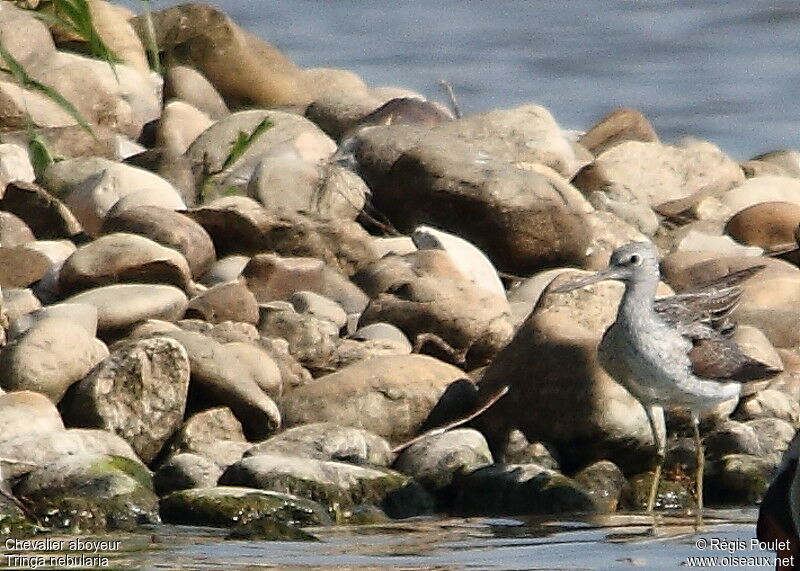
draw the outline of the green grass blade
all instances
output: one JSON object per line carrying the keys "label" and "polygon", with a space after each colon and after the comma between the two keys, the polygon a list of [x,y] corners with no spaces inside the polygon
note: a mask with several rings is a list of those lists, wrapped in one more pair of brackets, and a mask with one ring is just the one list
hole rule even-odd
{"label": "green grass blade", "polygon": [[224,171],[236,162],[250,147],[261,134],[265,132],[275,124],[268,118],[264,118],[255,128],[250,134],[240,131],[236,139],[231,142],[231,149],[222,166],[220,171]]}
{"label": "green grass blade", "polygon": [[52,154],[48,148],[45,140],[38,133],[30,132],[28,139],[28,149],[35,175],[37,180],[41,180],[46,170],[50,165],[54,164],[55,160]]}
{"label": "green grass blade", "polygon": [[143,6],[144,30],[144,39],[149,59],[151,69],[160,75],[162,71],[160,56],[150,4],[150,0],[141,0]]}

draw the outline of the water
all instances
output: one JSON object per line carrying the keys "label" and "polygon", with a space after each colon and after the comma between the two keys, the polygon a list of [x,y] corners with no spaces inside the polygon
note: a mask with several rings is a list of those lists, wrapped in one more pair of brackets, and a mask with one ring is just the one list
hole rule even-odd
{"label": "water", "polygon": [[[158,526],[137,534],[116,534],[113,539],[120,542],[120,549],[99,553],[109,561],[94,568],[152,571],[176,569],[244,571],[270,569],[293,570],[325,569],[494,570],[586,569],[595,570],[644,568],[650,570],[691,568],[690,557],[717,556],[716,568],[736,568],[725,557],[765,557],[771,565],[775,554],[751,546],[754,530],[755,510],[726,510],[712,513],[702,534],[695,532],[690,519],[663,516],[661,525],[654,534],[646,515],[618,515],[563,521],[501,519],[415,519],[383,525],[321,528],[311,529],[322,541],[315,543],[303,543],[224,540],[225,530],[176,526]],[[13,560],[0,560],[0,569],[13,569]],[[760,565],[747,565],[743,568],[756,568]]]}
{"label": "water", "polygon": [[[775,148],[800,147],[800,3],[794,1],[706,0],[702,2],[655,0],[500,0],[489,2],[453,0],[390,2],[386,0],[211,0],[244,27],[282,48],[289,57],[303,67],[336,67],[354,70],[370,85],[399,85],[444,101],[438,79],[451,81],[465,111],[471,112],[535,102],[548,107],[564,127],[586,129],[615,106],[632,106],[645,112],[665,142],[691,135],[711,140],[738,160]],[[179,2],[155,0],[151,3],[156,10]],[[123,4],[139,10],[136,0],[127,0]]]}

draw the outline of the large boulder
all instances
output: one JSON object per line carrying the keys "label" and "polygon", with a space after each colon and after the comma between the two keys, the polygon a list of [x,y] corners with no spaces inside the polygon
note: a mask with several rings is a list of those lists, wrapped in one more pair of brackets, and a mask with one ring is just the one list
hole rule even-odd
{"label": "large boulder", "polygon": [[183,347],[175,340],[164,338],[154,338],[128,343],[116,348],[107,359],[74,387],[63,413],[69,425],[104,429],[122,436],[145,463],[151,462],[171,435],[180,427],[185,409],[189,383],[189,360]]}
{"label": "large boulder", "polygon": [[542,267],[580,263],[589,242],[584,214],[591,209],[578,191],[555,173],[535,166],[528,168],[501,160],[491,153],[489,158],[474,144],[441,132],[437,137],[429,135],[411,149],[404,152],[393,164],[383,184],[373,187],[373,203],[401,231],[410,231],[422,224],[427,224],[458,235],[483,250],[500,270],[518,274],[529,273]]}
{"label": "large boulder", "polygon": [[97,340],[80,325],[62,318],[52,317],[40,321],[7,345],[0,354],[0,379],[5,390],[29,390],[39,392],[45,395],[55,403],[59,402],[69,387],[86,376],[92,368],[105,358],[108,352],[104,344]]}
{"label": "large boulder", "polygon": [[242,429],[242,424],[228,407],[214,407],[191,415],[174,435],[169,444],[169,450],[171,457],[183,453],[200,456],[210,460],[223,469],[239,460],[252,445],[248,443]]}
{"label": "large boulder", "polygon": [[[565,295],[544,294],[509,344],[486,369],[480,382],[480,401],[485,400],[507,385],[510,391],[479,418],[479,425],[496,457],[502,458],[512,429],[519,428],[530,441],[541,441],[557,450],[565,471],[575,470],[594,460],[610,459],[628,472],[648,468],[654,452],[654,442],[645,412],[639,401],[607,374],[598,361],[597,348],[604,331],[613,321],[622,291],[621,284],[606,282]],[[558,284],[568,281],[567,276],[558,276]]]}
{"label": "large boulder", "polygon": [[285,427],[316,422],[328,422],[365,429],[396,443],[412,437],[423,423],[449,384],[463,376],[463,372],[453,366],[424,355],[402,355],[377,357],[358,362],[288,392],[281,399]]}

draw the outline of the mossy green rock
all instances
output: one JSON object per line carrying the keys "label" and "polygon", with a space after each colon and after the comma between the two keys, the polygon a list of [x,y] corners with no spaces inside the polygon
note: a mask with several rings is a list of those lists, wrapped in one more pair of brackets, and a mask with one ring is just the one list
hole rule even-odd
{"label": "mossy green rock", "polygon": [[472,516],[575,513],[595,513],[597,508],[590,495],[571,479],[558,472],[533,464],[492,464],[455,479],[453,483],[454,491],[453,511],[459,515]]}
{"label": "mossy green rock", "polygon": [[152,480],[149,471],[141,464],[124,457],[89,454],[75,457],[67,457],[37,469],[25,476],[15,489],[17,495],[25,498],[30,509],[44,526],[60,529],[67,529],[72,533],[99,531],[109,529],[131,529],[142,523],[159,523],[158,508],[158,499],[153,490]]}
{"label": "mossy green rock", "polygon": [[[655,505],[655,509],[674,510],[685,510],[695,507],[696,503],[692,494],[685,486],[678,482],[666,480],[662,478],[659,484]],[[631,477],[628,482],[628,486],[624,491],[620,499],[620,505],[621,509],[632,511],[641,511],[646,509],[654,473],[643,473]]]}
{"label": "mossy green rock", "polygon": [[232,527],[256,520],[267,518],[292,526],[306,526],[329,525],[331,520],[324,508],[315,502],[291,495],[245,487],[218,486],[206,488],[197,488],[173,492],[161,500],[161,515],[164,521],[168,523],[225,527]]}
{"label": "mossy green rock", "polygon": [[292,494],[322,503],[339,519],[339,511],[360,504],[378,504],[392,517],[400,518],[430,513],[433,507],[433,499],[423,488],[409,477],[389,469],[371,466],[360,466],[336,462],[266,454],[245,458],[229,467],[220,479],[220,484],[246,486]]}

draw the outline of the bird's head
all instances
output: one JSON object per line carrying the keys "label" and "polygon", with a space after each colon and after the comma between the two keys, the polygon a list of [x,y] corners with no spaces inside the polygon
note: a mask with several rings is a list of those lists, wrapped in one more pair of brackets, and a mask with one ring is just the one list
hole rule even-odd
{"label": "bird's head", "polygon": [[560,286],[550,291],[557,293],[564,293],[606,280],[616,280],[627,284],[640,280],[659,280],[659,265],[657,249],[651,242],[631,242],[618,248],[612,253],[608,267],[583,279]]}

